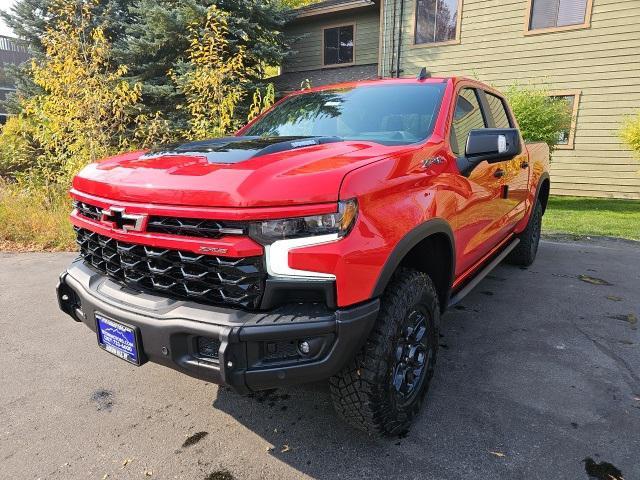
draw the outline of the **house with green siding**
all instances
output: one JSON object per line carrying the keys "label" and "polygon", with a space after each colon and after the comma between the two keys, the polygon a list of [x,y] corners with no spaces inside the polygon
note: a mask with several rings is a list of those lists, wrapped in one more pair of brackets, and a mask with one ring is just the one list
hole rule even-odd
{"label": "house with green siding", "polygon": [[315,86],[345,81],[389,77],[414,76],[424,66],[435,76],[466,76],[475,78],[501,89],[515,82],[522,85],[544,83],[550,94],[565,99],[573,113],[572,125],[561,137],[552,161],[553,193],[563,195],[628,198],[640,199],[640,163],[621,142],[619,135],[622,120],[640,110],[640,1],[636,0],[329,0],[298,9],[286,32],[295,38],[294,52],[281,68],[281,75],[275,79],[279,91],[295,90],[307,82]]}

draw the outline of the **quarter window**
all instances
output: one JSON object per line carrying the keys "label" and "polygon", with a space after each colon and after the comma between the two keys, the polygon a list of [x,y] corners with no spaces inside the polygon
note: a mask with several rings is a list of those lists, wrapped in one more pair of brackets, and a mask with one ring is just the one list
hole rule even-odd
{"label": "quarter window", "polygon": [[531,6],[528,30],[534,30],[556,28],[575,26],[586,26],[590,12],[590,0],[531,0]]}
{"label": "quarter window", "polygon": [[464,154],[466,146],[467,139],[471,130],[485,128],[487,127],[478,99],[477,95],[474,89],[466,88],[460,91],[456,104],[451,130],[450,141],[452,151],[459,156]]}
{"label": "quarter window", "polygon": [[511,127],[509,119],[504,103],[502,99],[492,94],[485,92],[488,105],[495,124],[495,128],[509,128]]}
{"label": "quarter window", "polygon": [[324,41],[323,50],[324,54],[323,63],[326,66],[330,65],[347,64],[353,63],[354,59],[354,25],[346,25],[342,26],[329,28],[324,29]]}
{"label": "quarter window", "polygon": [[415,44],[421,44],[438,43],[458,40],[459,17],[461,8],[461,0],[417,0],[416,7]]}

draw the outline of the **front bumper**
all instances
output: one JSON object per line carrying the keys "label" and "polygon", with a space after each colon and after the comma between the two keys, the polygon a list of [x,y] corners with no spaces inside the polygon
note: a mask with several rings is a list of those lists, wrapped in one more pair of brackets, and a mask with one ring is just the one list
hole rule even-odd
{"label": "front bumper", "polygon": [[[79,258],[61,276],[57,289],[60,308],[74,319],[96,331],[95,313],[140,329],[142,361],[151,361],[210,382],[227,385],[242,393],[325,379],[337,372],[352,358],[368,336],[379,311],[379,301],[375,300],[347,309],[331,310],[316,304],[299,304],[287,305],[268,312],[249,312],[173,299],[136,291],[124,287],[92,269]],[[305,341],[311,346],[309,354],[303,354],[297,347],[300,341]]]}

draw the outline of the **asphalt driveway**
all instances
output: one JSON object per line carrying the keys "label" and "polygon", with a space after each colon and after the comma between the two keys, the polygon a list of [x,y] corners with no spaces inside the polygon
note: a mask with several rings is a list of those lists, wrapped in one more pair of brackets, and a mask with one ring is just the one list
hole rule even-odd
{"label": "asphalt driveway", "polygon": [[537,261],[529,270],[502,265],[444,319],[439,363],[426,407],[411,432],[403,438],[373,440],[343,424],[334,416],[327,390],[321,383],[248,398],[152,364],[137,369],[98,349],[95,334],[58,312],[54,292],[57,275],[74,256],[69,254],[0,254],[0,479],[98,479],[143,478],[212,480],[262,478],[578,479],[616,479],[620,471],[626,480],[640,479],[640,244],[613,241],[575,242],[544,241]]}

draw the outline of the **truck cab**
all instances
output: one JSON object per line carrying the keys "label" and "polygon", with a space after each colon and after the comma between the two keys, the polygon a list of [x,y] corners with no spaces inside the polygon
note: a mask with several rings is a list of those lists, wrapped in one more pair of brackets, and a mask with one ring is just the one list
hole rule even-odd
{"label": "truck cab", "polygon": [[549,194],[549,150],[545,144],[525,144],[506,100],[498,91],[477,81],[454,77],[434,78],[422,74],[416,79],[393,79],[333,85],[292,93],[233,136],[122,154],[85,167],[74,180],[71,195],[75,205],[71,217],[81,254],[61,276],[57,296],[62,310],[95,332],[101,348],[138,367],[149,360],[201,379],[230,386],[241,393],[328,379],[337,412],[353,425],[375,435],[391,435],[407,429],[425,397],[437,360],[439,320],[447,308],[459,301],[502,260],[529,266],[536,257],[541,221]]}

